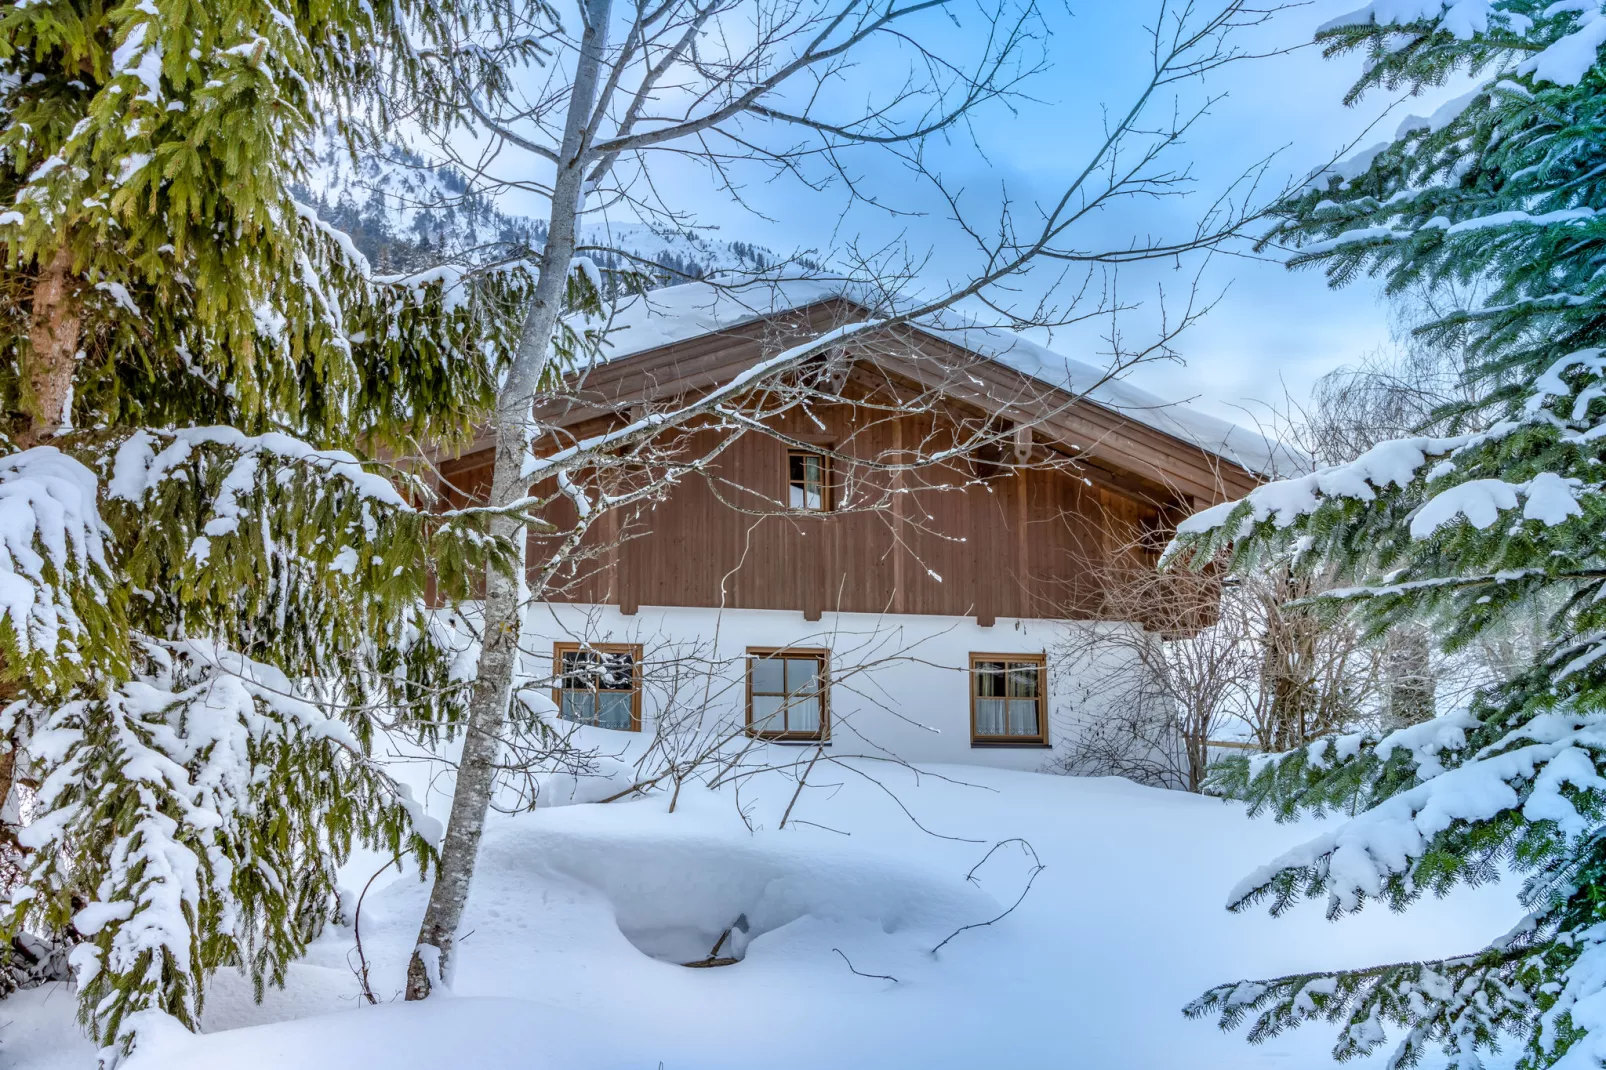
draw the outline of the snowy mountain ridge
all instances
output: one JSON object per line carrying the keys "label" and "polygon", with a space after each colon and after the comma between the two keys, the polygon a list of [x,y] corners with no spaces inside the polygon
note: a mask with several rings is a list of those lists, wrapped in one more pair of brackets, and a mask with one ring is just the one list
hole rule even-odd
{"label": "snowy mountain ridge", "polygon": [[[295,191],[328,223],[343,230],[378,269],[389,272],[422,270],[449,258],[489,259],[508,246],[540,247],[545,241],[546,221],[504,211],[492,199],[474,190],[459,170],[429,160],[405,146],[386,142],[377,155],[367,153],[354,160],[341,138],[327,132],[315,140],[306,184]],[[635,268],[658,278],[662,286],[721,274],[745,274],[774,268],[784,259],[765,247],[741,240],[727,240],[702,232],[667,229],[640,223],[593,222],[581,226],[581,245],[601,248],[585,254],[604,270]]]}

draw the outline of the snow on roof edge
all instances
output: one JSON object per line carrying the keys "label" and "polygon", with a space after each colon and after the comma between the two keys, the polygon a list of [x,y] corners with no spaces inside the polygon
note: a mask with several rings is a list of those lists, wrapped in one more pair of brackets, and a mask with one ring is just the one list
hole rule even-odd
{"label": "snow on roof edge", "polygon": [[[1107,371],[1066,356],[1010,330],[980,325],[948,310],[912,323],[917,329],[1053,387],[1070,392],[1259,475],[1270,476],[1301,466],[1297,452],[1282,442],[1180,403],[1168,400],[1118,378],[1109,378]],[[700,281],[670,286],[627,299],[612,310],[606,329],[603,360],[621,360],[682,341],[757,322],[832,299],[845,300],[868,309],[872,304],[856,286],[841,280],[793,275],[721,287]]]}

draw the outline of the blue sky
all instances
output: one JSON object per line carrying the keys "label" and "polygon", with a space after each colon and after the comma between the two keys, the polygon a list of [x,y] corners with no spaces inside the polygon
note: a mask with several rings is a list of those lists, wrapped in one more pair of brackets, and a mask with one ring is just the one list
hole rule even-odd
{"label": "blue sky", "polygon": [[[1389,310],[1374,284],[1364,280],[1339,291],[1329,290],[1320,272],[1291,272],[1278,264],[1231,256],[1212,259],[1204,277],[1211,292],[1226,290],[1217,308],[1181,338],[1182,363],[1167,362],[1134,369],[1131,379],[1171,399],[1188,400],[1238,422],[1256,422],[1288,395],[1302,399],[1319,375],[1389,343]],[[1308,45],[1288,55],[1234,65],[1211,76],[1205,90],[1224,95],[1178,153],[1194,164],[1200,193],[1184,202],[1129,204],[1096,223],[1112,244],[1193,219],[1210,193],[1229,182],[1254,160],[1281,149],[1272,169],[1273,186],[1291,174],[1303,174],[1361,136],[1392,102],[1384,94],[1366,98],[1356,108],[1344,108],[1341,96],[1360,70],[1360,57],[1325,60]],[[1098,132],[1102,106],[1120,108],[1140,82],[1146,57],[1142,28],[1155,6],[1146,0],[1093,0],[1049,13],[1051,69],[1029,85],[1041,102],[1022,106],[1017,116],[995,109],[979,131],[986,159],[958,145],[951,151],[950,172],[977,189],[1005,183],[1018,195],[1048,192],[1085,156],[1087,143]],[[935,281],[963,276],[966,261],[939,215],[895,221],[863,210],[835,219],[829,201],[778,184],[756,184],[746,192],[774,218],[768,222],[711,204],[703,219],[722,219],[726,236],[754,238],[778,250],[828,247],[848,233],[874,240],[903,235],[915,249],[931,248],[927,274]],[[1358,6],[1357,0],[1318,0],[1282,14],[1241,42],[1255,49],[1310,42],[1315,27]],[[1130,292],[1147,296],[1158,281],[1174,290],[1193,276],[1187,263],[1129,273]],[[1080,359],[1097,360],[1101,345],[1096,333],[1058,333],[1054,347]],[[1405,112],[1427,113],[1454,88],[1391,113],[1362,143],[1381,141]],[[1151,296],[1129,317],[1122,330],[1139,338],[1157,313]],[[907,179],[894,170],[882,175],[867,156],[866,173],[894,194]],[[874,61],[859,69],[874,75]]]}
{"label": "blue sky", "polygon": [[[1171,158],[1197,175],[1197,194],[1181,201],[1127,203],[1092,221],[1096,242],[1109,249],[1141,236],[1188,230],[1210,199],[1254,162],[1277,152],[1266,181],[1273,188],[1330,160],[1348,144],[1382,141],[1407,113],[1425,114],[1464,88],[1455,85],[1402,104],[1378,93],[1347,109],[1341,97],[1360,71],[1360,56],[1325,61],[1310,42],[1316,27],[1359,6],[1362,0],[1311,0],[1236,39],[1256,52],[1299,46],[1287,54],[1230,65],[1187,89],[1187,102],[1222,96]],[[1128,378],[1169,399],[1188,402],[1244,424],[1269,423],[1272,412],[1304,399],[1320,375],[1390,344],[1390,308],[1368,279],[1331,291],[1319,271],[1290,272],[1276,262],[1224,254],[1206,264],[1203,291],[1220,303],[1177,342],[1182,359],[1137,367]],[[1035,99],[1012,110],[994,106],[980,114],[972,132],[982,152],[969,142],[934,146],[930,159],[980,204],[1006,186],[1018,205],[1053,195],[1082,163],[1100,132],[1104,109],[1123,111],[1146,77],[1146,29],[1159,0],[1069,0],[1069,9],[1046,0],[1049,67],[1025,87]],[[974,261],[942,207],[880,149],[862,149],[847,159],[866,188],[907,213],[899,217],[847,204],[840,192],[819,192],[751,168],[739,171],[745,208],[714,188],[707,171],[671,154],[655,158],[654,185],[670,203],[726,238],[755,242],[781,253],[812,250],[827,256],[853,239],[870,246],[899,240],[924,261],[922,280],[934,289],[966,278]],[[1197,262],[1124,271],[1123,296],[1144,301],[1120,326],[1129,341],[1151,336],[1159,315],[1156,285],[1174,295],[1192,281]],[[910,59],[889,47],[868,52],[834,92],[850,115],[870,96],[898,88]],[[940,11],[915,30],[947,59],[973,53],[979,25],[973,8],[957,27]],[[1103,323],[1037,338],[1084,362],[1107,363]],[[1029,305],[1043,288],[1041,280],[1025,284],[1021,300]],[[544,214],[544,206],[520,204],[515,196],[510,208]],[[994,218],[984,207],[975,218]]]}

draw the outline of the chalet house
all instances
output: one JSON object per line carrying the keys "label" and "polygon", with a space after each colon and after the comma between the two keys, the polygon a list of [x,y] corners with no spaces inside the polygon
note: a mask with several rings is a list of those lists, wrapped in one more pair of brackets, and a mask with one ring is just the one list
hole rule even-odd
{"label": "chalet house", "polygon": [[[723,725],[776,742],[830,746],[835,753],[888,755],[907,760],[1042,768],[1075,738],[1078,725],[1106,714],[1086,667],[1058,656],[1069,628],[1143,628],[1142,619],[1111,619],[1109,584],[1119,583],[1120,566],[1152,560],[1153,548],[1189,511],[1244,494],[1271,465],[1273,445],[1257,434],[1160,399],[1009,332],[934,321],[851,334],[794,375],[795,394],[762,385],[730,402],[741,418],[683,436],[678,454],[707,460],[682,474],[664,496],[603,517],[585,539],[594,552],[548,586],[528,613],[524,643],[527,667],[550,685],[563,717],[623,732],[654,732],[672,724]],[[570,377],[567,392],[540,411],[552,449],[706,397],[783,351],[870,315],[849,292],[818,281],[792,280],[726,291],[699,282],[653,292],[615,314],[601,361]],[[485,439],[438,465],[449,495],[470,501],[489,484],[492,451]],[[574,524],[582,508],[557,495],[552,516],[560,528]],[[532,535],[531,576],[553,556],[542,535]]]}

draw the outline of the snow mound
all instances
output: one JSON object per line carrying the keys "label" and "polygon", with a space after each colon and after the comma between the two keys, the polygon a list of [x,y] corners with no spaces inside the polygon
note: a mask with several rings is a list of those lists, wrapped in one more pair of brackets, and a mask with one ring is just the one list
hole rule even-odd
{"label": "snow mound", "polygon": [[[795,779],[770,772],[716,794],[685,789],[669,814],[666,795],[602,806],[568,805],[491,819],[461,933],[450,994],[407,1004],[399,996],[429,887],[413,873],[377,879],[361,910],[361,936],[379,1006],[357,998],[353,930],[332,925],[290,972],[289,987],[254,1003],[249,980],[224,970],[208,989],[204,1035],[163,1037],[132,1057],[121,1070],[653,1070],[975,1070],[980,1067],[1150,1070],[1277,1070],[1326,1064],[1331,1034],[1314,1028],[1257,1045],[1183,1018],[1178,1009],[1210,984],[1226,979],[1466,951],[1509,926],[1518,912],[1509,886],[1466,889],[1409,916],[1374,911],[1331,925],[1314,904],[1281,919],[1223,911],[1220,898],[1244,873],[1323,828],[1246,821],[1241,806],[1114,781],[949,767],[917,773],[873,764],[857,774],[815,772],[783,831],[778,822],[796,793]],[[60,986],[12,996],[2,1010],[5,1065],[23,1070],[94,1070],[94,1049],[74,1025],[71,993]],[[751,921],[740,963],[723,969],[685,969],[667,941],[681,938],[701,956],[740,912]],[[977,869],[994,844],[1022,836],[1046,867],[1022,900],[1033,858],[1008,843]],[[355,859],[345,883],[358,890],[384,859]],[[934,954],[931,949],[961,925],[975,925]],[[432,807],[447,802],[435,790],[420,795]],[[1382,1056],[1358,1064],[1381,1070]]]}
{"label": "snow mound", "polygon": [[[806,917],[852,927],[873,927],[885,934],[937,934],[928,947],[948,931],[998,914],[997,900],[951,873],[940,874],[857,852],[810,850],[761,837],[742,841],[719,836],[669,836],[653,830],[624,829],[583,835],[556,833],[539,837],[539,862],[550,873],[594,889],[611,905],[620,933],[641,952],[661,961],[683,964],[710,958],[717,943],[720,957],[743,959],[754,940]],[[519,866],[519,857],[500,857],[492,865]],[[528,852],[531,844],[522,841],[510,854]]]}

